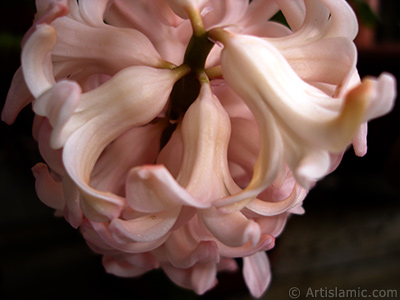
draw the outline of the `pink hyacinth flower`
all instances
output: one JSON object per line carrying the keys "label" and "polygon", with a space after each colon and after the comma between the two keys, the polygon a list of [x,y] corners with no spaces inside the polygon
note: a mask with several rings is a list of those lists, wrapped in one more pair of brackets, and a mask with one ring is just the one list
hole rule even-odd
{"label": "pink hyacinth flower", "polygon": [[[356,68],[357,53],[353,41],[358,29],[355,15],[345,0],[233,0],[79,0],[36,0],[37,12],[33,25],[24,38],[20,69],[15,74],[2,114],[2,120],[11,125],[22,108],[31,103],[35,116],[33,132],[44,160],[33,168],[39,198],[80,231],[91,249],[103,256],[103,264],[107,272],[124,277],[138,276],[160,267],[175,284],[202,294],[215,287],[219,271],[235,271],[238,267],[235,259],[243,258],[243,277],[252,295],[259,298],[266,290],[272,277],[266,251],[272,249],[290,214],[303,214],[302,203],[310,188],[337,167],[344,152],[351,144],[360,157],[366,153],[367,121],[384,115],[392,109],[396,93],[394,76],[385,73],[376,78],[360,79]],[[282,11],[289,27],[270,20],[278,11]]]}

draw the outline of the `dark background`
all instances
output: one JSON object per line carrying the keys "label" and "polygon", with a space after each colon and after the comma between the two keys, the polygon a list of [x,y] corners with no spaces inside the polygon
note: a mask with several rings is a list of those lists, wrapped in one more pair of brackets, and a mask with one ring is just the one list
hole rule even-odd
{"label": "dark background", "polygon": [[[337,170],[322,181],[310,193],[304,203],[306,215],[292,217],[282,235],[277,239],[276,246],[269,254],[272,266],[273,280],[268,292],[263,299],[289,299],[288,291],[292,287],[298,287],[302,293],[301,300],[310,289],[366,289],[371,292],[375,289],[396,289],[400,298],[400,140],[399,136],[400,104],[397,103],[392,113],[380,119],[370,122],[368,139],[369,149],[365,157],[358,159],[350,149]],[[62,219],[53,217],[53,211],[40,202],[35,195],[34,179],[29,169],[41,159],[31,135],[32,113],[28,107],[19,116],[12,127],[0,122],[0,299],[27,299],[33,297],[44,299],[82,299],[89,296],[100,299],[250,299],[240,272],[219,275],[219,285],[204,296],[199,297],[172,284],[161,271],[154,271],[138,279],[119,278],[106,274],[101,265],[101,258],[90,251],[80,234]],[[360,45],[358,66],[360,75],[378,75],[385,70],[399,78],[400,57],[399,30],[400,1],[385,0],[383,4],[376,30],[377,34],[374,44],[365,46]],[[14,71],[19,67],[20,40],[24,32],[30,27],[35,10],[33,1],[0,1],[0,24],[1,75],[0,105],[2,109]]]}

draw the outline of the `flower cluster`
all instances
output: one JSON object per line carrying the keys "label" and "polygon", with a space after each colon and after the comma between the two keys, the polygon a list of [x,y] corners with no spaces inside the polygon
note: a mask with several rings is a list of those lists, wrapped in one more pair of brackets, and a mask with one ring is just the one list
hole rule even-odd
{"label": "flower cluster", "polygon": [[[155,268],[162,268],[174,283],[202,294],[216,285],[217,272],[237,270],[237,258],[243,258],[244,279],[252,295],[258,297],[264,293],[270,281],[269,263],[265,251],[272,248],[289,215],[302,213],[302,202],[311,187],[337,167],[345,150],[352,144],[358,156],[366,153],[367,121],[391,111],[395,96],[395,79],[389,74],[360,80],[356,67],[356,49],[353,42],[358,30],[354,13],[344,0],[239,0],[36,0],[37,12],[34,23],[22,41],[22,66],[15,74],[2,115],[4,121],[11,124],[22,108],[31,103],[35,114],[33,133],[46,164],[40,162],[33,169],[38,197],[81,232],[91,249],[103,255],[105,271],[121,276],[137,276]],[[284,15],[287,26],[270,20],[280,10]]]}

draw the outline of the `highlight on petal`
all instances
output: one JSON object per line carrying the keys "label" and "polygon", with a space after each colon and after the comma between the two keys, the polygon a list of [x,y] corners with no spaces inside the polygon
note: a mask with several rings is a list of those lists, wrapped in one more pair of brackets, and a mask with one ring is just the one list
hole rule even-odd
{"label": "highlight on petal", "polygon": [[57,34],[54,28],[48,25],[38,25],[36,29],[27,41],[23,49],[21,59],[22,69],[26,83],[30,91],[35,98],[39,97],[44,92],[50,88],[54,83],[54,78],[52,74],[52,66],[48,56],[56,44]]}

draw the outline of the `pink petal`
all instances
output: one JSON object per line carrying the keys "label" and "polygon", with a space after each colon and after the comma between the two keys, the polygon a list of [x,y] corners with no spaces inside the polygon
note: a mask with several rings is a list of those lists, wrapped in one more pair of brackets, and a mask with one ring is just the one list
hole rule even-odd
{"label": "pink petal", "polygon": [[116,218],[111,221],[109,226],[109,230],[116,240],[127,241],[146,242],[150,242],[161,238],[170,232],[170,230],[174,224],[180,212],[180,207],[156,213],[150,214],[135,219],[125,220]]}
{"label": "pink petal", "polygon": [[354,150],[356,155],[360,157],[364,156],[367,152],[367,138],[368,126],[367,122],[363,122],[365,123],[362,123],[359,129],[354,136],[352,141]]}
{"label": "pink petal", "polygon": [[36,179],[35,186],[37,195],[42,202],[48,206],[57,210],[64,210],[65,203],[62,186],[62,182],[56,182],[51,176],[46,165],[42,163],[38,163],[31,169]]}
{"label": "pink petal", "polygon": [[194,291],[199,295],[203,294],[214,287],[217,283],[216,274],[217,276],[217,268],[215,262],[206,263],[196,264],[193,268],[191,279]]}
{"label": "pink petal", "polygon": [[195,264],[199,263],[212,262],[218,262],[220,258],[219,255],[218,248],[215,242],[211,241],[203,241],[197,242],[190,233],[190,232],[186,226],[185,226],[173,232],[172,232],[165,244],[165,249],[168,260],[177,268],[187,268],[191,267]]}
{"label": "pink petal", "polygon": [[345,77],[350,75],[356,63],[356,57],[357,55],[355,46],[350,40],[340,37],[336,38],[324,39],[309,44],[293,48],[288,48],[281,51],[282,54],[287,60],[296,73],[304,80],[308,82],[323,82],[338,85],[345,81]]}
{"label": "pink petal", "polygon": [[277,5],[275,1],[255,0],[251,1],[245,14],[239,23],[244,30],[247,28],[256,24],[263,23],[273,17],[279,11],[279,7]]}
{"label": "pink petal", "polygon": [[259,252],[253,255],[243,258],[243,275],[246,283],[253,297],[260,298],[266,290],[271,280],[271,275],[269,261],[265,252]]}
{"label": "pink petal", "polygon": [[241,212],[225,213],[221,213],[215,208],[211,208],[198,211],[198,214],[202,221],[210,232],[220,241],[225,244],[232,247],[237,247],[241,246],[249,241],[255,246],[259,242],[261,233],[260,229],[257,223],[252,220],[247,219]]}
{"label": "pink petal", "polygon": [[246,207],[247,208],[252,211],[263,216],[271,216],[283,213],[292,207],[293,207],[303,200],[301,192],[301,188],[296,186],[292,191],[292,193],[285,199],[278,202],[269,202],[256,199],[249,203]]}
{"label": "pink petal", "polygon": [[[190,230],[190,234],[198,242],[206,240],[213,240],[217,244],[219,251],[220,257],[241,257],[251,255],[259,251],[265,251],[270,249],[274,247],[274,243],[275,241],[274,237],[268,234],[261,233],[258,244],[254,246],[251,240],[246,243],[240,246],[230,246],[225,244],[217,239],[216,238],[203,223],[198,221],[194,217],[188,224],[188,229]],[[230,234],[233,235],[233,233]]]}
{"label": "pink petal", "polygon": [[287,22],[290,27],[294,32],[299,30],[301,27],[303,23],[305,16],[306,12],[304,2],[303,0],[274,0],[278,5],[284,15]]}
{"label": "pink petal", "polygon": [[174,178],[176,178],[181,168],[182,159],[183,145],[182,137],[181,132],[181,124],[178,124],[170,139],[166,145],[162,148],[157,158],[157,164],[164,165]]}
{"label": "pink petal", "polygon": [[153,166],[149,165],[148,166],[138,167],[131,170],[128,176],[126,186],[127,203],[131,207],[136,210],[150,213],[157,212],[179,206],[180,205],[187,205],[199,208],[205,208],[210,206],[209,202],[194,198],[186,189],[179,185],[164,166],[160,165]]}
{"label": "pink petal", "polygon": [[63,132],[64,126],[70,119],[80,103],[81,89],[75,82],[65,81],[58,82],[51,88],[38,97],[38,99],[33,101],[33,109],[37,115],[46,116],[54,129],[51,134],[50,141],[50,146],[54,149],[61,148],[68,136]]}
{"label": "pink petal", "polygon": [[63,187],[65,202],[64,212],[64,216],[67,221],[72,227],[77,228],[81,225],[83,220],[83,216],[80,204],[80,196],[79,192],[77,188],[68,176],[64,176],[63,181]]}
{"label": "pink petal", "polygon": [[[165,235],[159,239],[148,242],[131,242],[116,240],[108,228],[108,224],[104,223],[89,221],[90,227],[94,228],[94,232],[88,231],[88,235],[84,238],[88,238],[90,242],[101,247],[104,247],[103,244],[110,246],[115,249],[119,250],[126,253],[140,253],[150,251],[155,249],[161,246],[165,242],[169,235]],[[100,238],[99,242],[96,240]]]}
{"label": "pink petal", "polygon": [[119,256],[104,255],[102,261],[106,271],[112,274],[123,277],[134,277],[139,276],[151,270],[159,267],[158,261],[156,259],[151,253],[141,253],[139,254],[127,254]]}
{"label": "pink petal", "polygon": [[79,113],[73,115],[64,128],[67,132],[72,132],[64,146],[63,155],[64,164],[69,175],[78,186],[83,197],[81,203],[82,208],[86,216],[97,221],[105,221],[119,216],[126,200],[111,193],[97,191],[89,186],[90,175],[99,156],[110,142],[130,128],[146,124],[158,115],[164,107],[174,83],[181,74],[179,70],[160,70],[147,67],[132,67],[122,71],[98,88],[82,95],[82,99],[78,108]]}
{"label": "pink petal", "polygon": [[101,155],[95,166],[91,175],[90,185],[98,190],[107,191],[121,195],[125,195],[125,184],[126,178],[130,169],[137,166],[154,162],[157,156],[159,149],[159,142],[164,126],[160,123],[156,123],[130,129],[119,137],[109,146],[105,150]]}
{"label": "pink petal", "polygon": [[8,92],[6,100],[1,115],[1,120],[10,125],[14,122],[19,112],[33,100],[33,98],[26,84],[25,80],[23,76],[22,68],[20,67],[16,72],[12,80],[10,88]]}
{"label": "pink petal", "polygon": [[[158,67],[162,67],[167,65],[161,58],[151,43],[145,35],[136,30],[124,28],[117,28],[109,26],[94,27],[83,24],[69,18],[57,19],[53,24],[58,34],[58,40],[53,52],[53,59],[56,65],[55,70],[56,76],[61,77],[65,77],[68,75],[76,76],[76,73],[82,73],[87,76],[92,74],[101,73],[112,75],[129,66],[138,65],[144,65]],[[126,49],[131,49],[127,53]]]}
{"label": "pink petal", "polygon": [[48,56],[56,44],[57,34],[53,27],[46,25],[38,25],[36,29],[28,39],[23,49],[21,58],[23,74],[27,85],[30,91],[35,98],[39,97],[44,92],[50,88],[54,82],[54,78],[52,74],[52,68]]}
{"label": "pink petal", "polygon": [[67,15],[69,11],[68,4],[67,5],[68,0],[37,0],[36,3],[37,11],[33,25],[31,27],[24,36],[21,43],[23,48],[26,42],[31,36],[36,29],[37,25],[44,24],[50,24],[56,19],[63,16]]}
{"label": "pink petal", "polygon": [[79,0],[78,5],[79,3],[80,14],[87,24],[95,27],[98,26],[105,25],[104,21],[103,20],[104,13],[110,1],[108,0],[98,0],[94,2],[90,0]]}
{"label": "pink petal", "polygon": [[236,24],[242,18],[246,11],[249,5],[249,2],[245,0],[227,0],[223,1],[217,0],[213,0],[206,4],[204,8],[208,11],[203,17],[204,23],[206,28]]}

